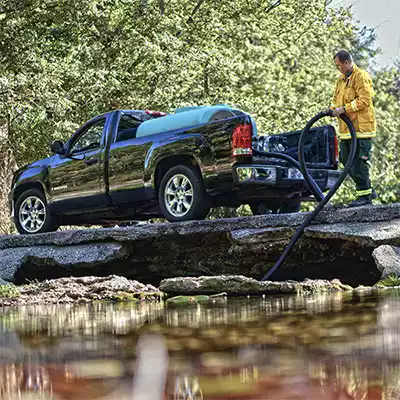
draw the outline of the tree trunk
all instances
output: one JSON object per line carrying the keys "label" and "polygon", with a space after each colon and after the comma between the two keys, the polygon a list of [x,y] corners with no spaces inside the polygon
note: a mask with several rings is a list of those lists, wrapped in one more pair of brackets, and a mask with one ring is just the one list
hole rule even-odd
{"label": "tree trunk", "polygon": [[4,121],[0,121],[0,234],[9,234],[14,232],[14,228],[9,215],[8,199],[8,195],[10,188],[13,174],[17,167],[11,146],[9,145],[9,141],[7,125]]}

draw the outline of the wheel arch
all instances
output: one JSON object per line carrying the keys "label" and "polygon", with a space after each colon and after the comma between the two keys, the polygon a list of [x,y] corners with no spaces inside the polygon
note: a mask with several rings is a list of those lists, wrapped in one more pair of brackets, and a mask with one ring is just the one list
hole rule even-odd
{"label": "wheel arch", "polygon": [[41,191],[45,197],[47,202],[48,198],[46,192],[43,186],[40,182],[34,181],[36,182],[26,182],[22,183],[19,185],[14,189],[13,198],[14,202],[26,191],[32,189],[37,189]]}
{"label": "wheel arch", "polygon": [[154,175],[154,187],[157,194],[159,189],[162,178],[167,171],[171,168],[180,165],[184,165],[189,167],[193,167],[198,173],[202,177],[202,173],[200,167],[195,157],[191,155],[186,154],[184,155],[176,155],[167,157],[159,161],[156,167]]}

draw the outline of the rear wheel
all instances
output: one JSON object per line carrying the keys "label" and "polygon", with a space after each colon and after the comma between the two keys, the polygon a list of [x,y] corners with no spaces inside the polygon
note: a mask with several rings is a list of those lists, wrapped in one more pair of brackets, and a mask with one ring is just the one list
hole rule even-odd
{"label": "rear wheel", "polygon": [[195,168],[184,165],[178,165],[168,170],[161,180],[159,190],[159,203],[161,212],[168,221],[173,222],[202,219],[204,219],[210,211],[210,200],[205,190],[201,176]]}
{"label": "rear wheel", "polygon": [[280,213],[295,213],[300,211],[301,207],[301,200],[294,198],[295,199],[290,199],[283,201],[280,207],[279,212]]}
{"label": "rear wheel", "polygon": [[255,201],[250,203],[249,205],[253,214],[253,215],[274,214],[295,213],[300,211],[301,207],[301,201],[297,198],[293,198],[291,199],[281,200],[259,201]]}
{"label": "rear wheel", "polygon": [[54,217],[50,214],[45,196],[39,189],[29,189],[21,194],[18,198],[15,204],[15,224],[17,231],[21,234],[31,234],[49,232],[57,230],[58,226]]}

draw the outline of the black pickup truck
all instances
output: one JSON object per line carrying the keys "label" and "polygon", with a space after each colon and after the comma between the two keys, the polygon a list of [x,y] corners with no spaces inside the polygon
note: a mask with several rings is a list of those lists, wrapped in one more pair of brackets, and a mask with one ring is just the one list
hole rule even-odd
{"label": "black pickup truck", "polygon": [[[168,115],[160,112],[131,110],[117,110],[93,118],[74,133],[66,143],[55,141],[51,144],[52,156],[25,166],[14,173],[9,199],[10,212],[18,232],[26,234],[54,231],[61,225],[98,225],[109,226],[135,220],[144,220],[154,217],[163,217],[170,221],[204,219],[212,207],[222,206],[237,207],[243,204],[249,204],[254,214],[270,212],[299,212],[301,202],[311,198],[301,173],[283,160],[255,156],[255,150],[283,152],[297,158],[297,147],[300,131],[289,132],[277,135],[258,136],[255,122],[250,115],[227,106],[181,108]],[[313,177],[322,190],[328,190],[339,177],[337,141],[334,128],[330,125],[313,129],[306,143],[306,161]]]}

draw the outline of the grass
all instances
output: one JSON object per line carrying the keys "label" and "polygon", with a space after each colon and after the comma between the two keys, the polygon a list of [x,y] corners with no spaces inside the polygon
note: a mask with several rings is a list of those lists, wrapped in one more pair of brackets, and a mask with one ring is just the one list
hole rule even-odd
{"label": "grass", "polygon": [[20,292],[18,288],[14,285],[12,284],[9,284],[5,285],[0,285],[0,299],[13,299],[19,297],[21,293]]}
{"label": "grass", "polygon": [[395,275],[389,275],[389,276],[379,281],[375,286],[380,287],[395,287],[400,286],[400,277],[399,277]]}

